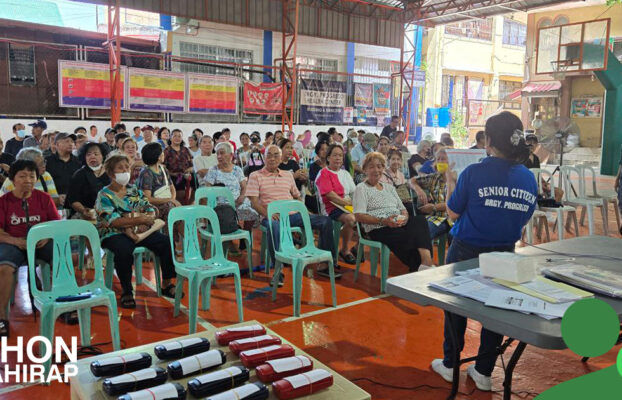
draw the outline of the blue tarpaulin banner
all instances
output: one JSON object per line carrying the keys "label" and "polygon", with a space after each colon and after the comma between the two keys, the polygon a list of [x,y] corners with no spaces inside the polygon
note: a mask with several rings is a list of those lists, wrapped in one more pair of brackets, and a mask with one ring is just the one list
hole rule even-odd
{"label": "blue tarpaulin banner", "polygon": [[346,82],[332,81],[324,81],[313,79],[301,79],[300,94],[300,123],[303,124],[341,124],[343,121],[343,110],[346,105]]}

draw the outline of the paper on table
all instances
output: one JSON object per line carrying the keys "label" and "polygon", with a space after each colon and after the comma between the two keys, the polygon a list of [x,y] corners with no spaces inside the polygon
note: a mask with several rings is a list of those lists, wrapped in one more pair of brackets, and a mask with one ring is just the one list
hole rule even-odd
{"label": "paper on table", "polygon": [[491,290],[491,287],[467,277],[459,276],[454,276],[437,282],[431,282],[429,285],[434,288],[438,289],[469,298],[482,302],[486,301]]}
{"label": "paper on table", "polygon": [[[607,283],[600,282],[600,278],[598,280],[586,277],[585,272],[589,270],[600,270],[602,275],[602,269],[590,266],[575,264],[563,264],[557,266],[543,269],[542,272],[545,275],[582,288],[599,293],[614,297],[622,297],[622,290],[615,287]],[[605,271],[609,274],[616,275],[621,275],[612,271]]]}
{"label": "paper on table", "polygon": [[263,336],[258,336],[249,338],[234,340],[236,341],[231,342],[239,345],[242,344],[251,343],[255,343],[260,341],[273,339],[273,336],[269,335],[261,335]]}
{"label": "paper on table", "polygon": [[571,302],[555,304],[549,303],[542,300],[514,290],[492,290],[485,304],[487,306],[537,314],[547,315],[557,317],[562,317],[564,313],[570,306]]}
{"label": "paper on table", "polygon": [[456,271],[456,275],[460,276],[464,276],[468,277],[474,275],[480,275],[481,273],[479,268],[474,268],[470,269],[461,271]]}
{"label": "paper on table", "polygon": [[196,371],[206,369],[218,365],[222,364],[222,357],[221,353],[217,350],[212,350],[178,360],[181,367],[182,372],[184,375],[192,373]]}
{"label": "paper on table", "polygon": [[246,332],[259,331],[263,329],[264,328],[260,325],[256,324],[255,325],[243,326],[244,327],[227,328],[226,330],[230,332]]}
{"label": "paper on table", "polygon": [[535,280],[520,284],[499,279],[493,279],[493,281],[509,288],[546,301],[552,303],[562,303],[570,301],[575,301],[584,298],[593,297],[593,293],[578,289],[566,284],[550,280],[539,275]]}
{"label": "paper on table", "polygon": [[459,174],[467,167],[472,164],[477,163],[487,156],[485,149],[445,149],[448,157],[449,164],[454,164],[453,170]]}
{"label": "paper on table", "polygon": [[123,356],[117,356],[98,360],[100,366],[103,366],[115,364],[120,364],[127,363],[129,362],[138,360],[142,358],[142,354],[140,353],[132,353],[134,354],[130,354]]}

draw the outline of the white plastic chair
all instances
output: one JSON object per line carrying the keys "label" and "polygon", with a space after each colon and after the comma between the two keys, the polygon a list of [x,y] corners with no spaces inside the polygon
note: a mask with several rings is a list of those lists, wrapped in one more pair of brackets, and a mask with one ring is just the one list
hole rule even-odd
{"label": "white plastic chair", "polygon": [[525,227],[524,233],[526,237],[526,242],[529,244],[533,244],[533,232],[534,222],[537,223],[538,232],[541,232],[542,226],[544,226],[546,237],[548,243],[550,241],[550,237],[547,218],[545,212],[539,210],[535,210],[532,216]]}
{"label": "white plastic chair", "polygon": [[[563,204],[575,207],[582,207],[587,210],[589,235],[594,235],[594,208],[600,208],[603,220],[603,224],[604,236],[608,235],[607,223],[606,202],[596,199],[586,197],[585,192],[585,183],[578,168],[571,166],[561,166],[561,177],[564,193],[564,197]],[[572,177],[575,173],[577,179],[573,182]]]}
{"label": "white plastic chair", "polygon": [[[617,192],[610,190],[611,191],[602,190],[598,191],[596,183],[596,173],[593,167],[587,164],[579,164],[575,166],[579,171],[585,184],[585,191],[586,189],[585,197],[592,199],[600,199],[603,201],[606,208],[607,217],[608,219],[608,209],[609,203],[613,204],[616,220],[617,228],[620,229],[621,223]],[[587,179],[589,174],[590,176],[592,185],[591,186],[591,190],[588,189]],[[585,214],[582,210],[580,221],[583,226]]]}
{"label": "white plastic chair", "polygon": [[[555,213],[557,215],[556,228],[558,231],[558,240],[564,240],[564,212],[566,212],[566,221],[573,220],[575,229],[575,236],[579,236],[578,223],[577,219],[576,208],[569,205],[562,205],[562,207],[544,207],[538,206],[538,210],[545,212]],[[548,171],[543,169],[532,168],[534,169],[530,169],[534,176],[538,185],[538,193],[543,194],[543,179],[549,179],[551,190],[551,196],[554,192],[554,187],[555,187],[552,174]]]}

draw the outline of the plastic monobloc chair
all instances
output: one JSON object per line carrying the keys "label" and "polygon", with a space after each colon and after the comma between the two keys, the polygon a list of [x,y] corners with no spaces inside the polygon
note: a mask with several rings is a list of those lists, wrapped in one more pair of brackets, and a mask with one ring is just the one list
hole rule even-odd
{"label": "plastic monobloc chair", "polygon": [[[174,311],[174,317],[179,316],[180,302],[183,289],[183,278],[188,280],[189,294],[189,334],[195,333],[196,329],[198,309],[198,298],[202,291],[202,310],[209,309],[211,282],[214,277],[233,274],[235,285],[235,289],[239,321],[243,322],[243,310],[241,284],[239,268],[238,264],[225,258],[222,243],[218,218],[214,210],[208,206],[195,205],[172,208],[168,216],[168,224],[170,243],[174,247],[174,226],[176,222],[184,222],[182,261],[175,257],[173,259],[177,276]],[[210,226],[213,254],[211,258],[204,260],[199,237],[199,221],[207,221]]]}
{"label": "plastic monobloc chair", "polygon": [[[600,199],[586,197],[585,184],[582,174],[579,169],[571,166],[560,166],[561,180],[563,182],[564,198],[562,204],[576,207],[582,207],[587,210],[588,220],[588,227],[589,235],[594,235],[594,208],[600,208],[602,213],[604,235],[607,236],[608,234],[607,202]],[[572,178],[573,174],[576,174],[579,191],[576,194]]]}
{"label": "plastic monobloc chair", "polygon": [[[60,314],[67,312],[77,311],[79,319],[81,342],[84,347],[90,345],[91,339],[91,308],[98,306],[106,306],[108,311],[112,342],[114,350],[120,350],[120,341],[118,323],[117,303],[114,292],[106,287],[104,282],[101,259],[95,257],[94,262],[95,273],[93,281],[83,286],[78,286],[73,265],[70,240],[72,236],[84,236],[89,240],[95,253],[100,252],[99,236],[95,227],[90,222],[79,220],[62,220],[37,224],[30,229],[27,238],[27,249],[30,283],[30,289],[34,299],[34,306],[41,312],[40,327],[40,334],[53,342],[55,321]],[[37,243],[43,240],[53,240],[53,249],[51,289],[47,291],[40,291],[35,284],[36,264],[35,254]],[[74,301],[58,302],[57,298],[64,296],[73,296],[90,292],[90,298]],[[47,376],[51,365],[51,359],[44,363],[44,376]],[[41,343],[40,354],[45,354],[45,344]]]}
{"label": "plastic monobloc chair", "polygon": [[[557,216],[557,224],[553,227],[558,230],[558,240],[564,240],[564,224],[565,226],[564,212],[566,212],[566,221],[568,226],[570,225],[570,221],[574,221],[575,236],[579,237],[578,223],[577,221],[576,208],[567,204],[562,204],[562,207],[545,207],[537,206],[538,210],[547,213],[555,213]],[[553,183],[553,176],[548,170],[533,168],[529,170],[533,173],[538,185],[538,192],[539,194],[543,193],[543,179],[548,179],[551,184],[551,192],[554,192],[552,181]],[[546,222],[546,227],[548,227],[548,222]],[[531,244],[533,242],[527,242]]]}
{"label": "plastic monobloc chair", "polygon": [[[592,166],[587,164],[579,164],[575,166],[579,171],[586,186],[585,188],[586,192],[585,194],[587,198],[602,199],[606,208],[606,212],[608,215],[608,206],[611,202],[614,206],[614,213],[616,220],[616,225],[619,230],[621,223],[617,192],[612,189],[610,190],[598,190],[596,182],[596,172]],[[591,190],[587,190],[587,174],[591,175]],[[583,225],[585,215],[582,209],[581,218],[581,224]]]}
{"label": "plastic monobloc chair", "polygon": [[360,223],[357,223],[357,230],[359,237],[359,242],[357,250],[356,263],[356,267],[354,277],[354,281],[357,280],[360,267],[361,261],[365,246],[370,247],[370,258],[371,276],[376,276],[378,257],[380,254],[381,276],[381,292],[385,294],[386,288],[386,282],[388,275],[390,251],[387,245],[380,242],[371,240],[362,235],[361,232]]}
{"label": "plastic monobloc chair", "polygon": [[[135,248],[133,253],[134,259],[136,285],[142,284],[143,277],[142,273],[143,255],[154,259],[154,273],[156,281],[157,295],[161,298],[161,274],[160,259],[155,254],[145,247],[140,246]],[[105,273],[105,279],[106,285],[110,290],[112,287],[113,278],[114,272],[114,253],[107,249],[105,249],[106,264]]]}
{"label": "plastic monobloc chair", "polygon": [[[264,264],[266,274],[269,274],[270,266],[272,261],[270,255],[268,248],[268,228],[260,224],[259,228],[262,234],[260,252],[260,257]],[[302,229],[299,227],[291,227],[291,232],[299,234],[302,238],[304,244],[305,237],[302,233]]]}
{"label": "plastic monobloc chair", "polygon": [[[279,249],[275,251],[275,270],[272,282],[272,301],[276,299],[277,284],[283,264],[292,264],[294,316],[300,316],[303,269],[310,264],[324,262],[328,263],[331,286],[333,308],[337,305],[336,299],[335,278],[332,252],[319,249],[315,246],[308,212],[304,204],[297,200],[280,200],[269,203],[267,210],[268,220],[272,221],[273,214],[279,214]],[[304,246],[300,248],[295,247],[292,234],[292,229],[289,216],[293,213],[299,213],[302,219],[305,242]],[[274,238],[274,233],[272,229],[272,224],[269,224],[270,233]]]}
{"label": "plastic monobloc chair", "polygon": [[[200,187],[195,194],[195,205],[200,205],[199,201],[206,199],[207,205],[212,208],[216,207],[220,198],[224,198],[231,207],[235,208],[235,201],[230,190],[224,187]],[[235,240],[244,240],[246,243],[247,260],[249,271],[249,276],[253,279],[252,246],[252,237],[251,232],[241,229],[239,229],[234,232],[226,234],[221,234],[222,243]],[[200,229],[201,238],[212,242],[212,232],[208,229]],[[228,251],[228,247],[225,251],[225,257],[227,257]],[[210,254],[214,254],[212,249]]]}

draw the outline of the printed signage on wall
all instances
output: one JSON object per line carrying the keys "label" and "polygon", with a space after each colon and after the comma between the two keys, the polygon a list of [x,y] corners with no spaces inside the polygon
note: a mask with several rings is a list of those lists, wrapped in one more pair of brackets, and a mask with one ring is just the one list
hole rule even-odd
{"label": "printed signage on wall", "polygon": [[225,114],[236,115],[238,110],[238,79],[234,77],[221,75],[212,75],[187,73],[187,80],[188,87],[187,94],[188,103],[187,112],[192,113],[219,114]]}
{"label": "printed signage on wall", "polygon": [[282,105],[283,85],[280,83],[255,83],[246,81],[248,82],[244,82],[244,104],[243,111],[248,114],[261,114],[268,115],[281,114],[282,110]]}
{"label": "printed signage on wall", "polygon": [[354,86],[354,107],[358,108],[373,109],[373,84],[364,84],[356,83]]}
{"label": "printed signage on wall", "polygon": [[[79,108],[81,107],[97,109],[109,109],[111,105],[110,96],[110,70],[108,64],[104,64],[59,60],[58,64],[59,94],[59,107]],[[123,108],[125,106],[124,102],[125,84],[127,72],[127,68],[122,66],[121,81],[121,103]]]}
{"label": "printed signage on wall", "polygon": [[128,101],[130,110],[141,111],[170,112],[183,113],[185,106],[185,74],[163,71],[133,68],[129,68],[129,94]]}
{"label": "printed signage on wall", "polygon": [[338,124],[343,122],[343,110],[346,104],[346,82],[332,81],[324,81],[312,79],[301,79],[300,102],[300,123],[331,123]]}

